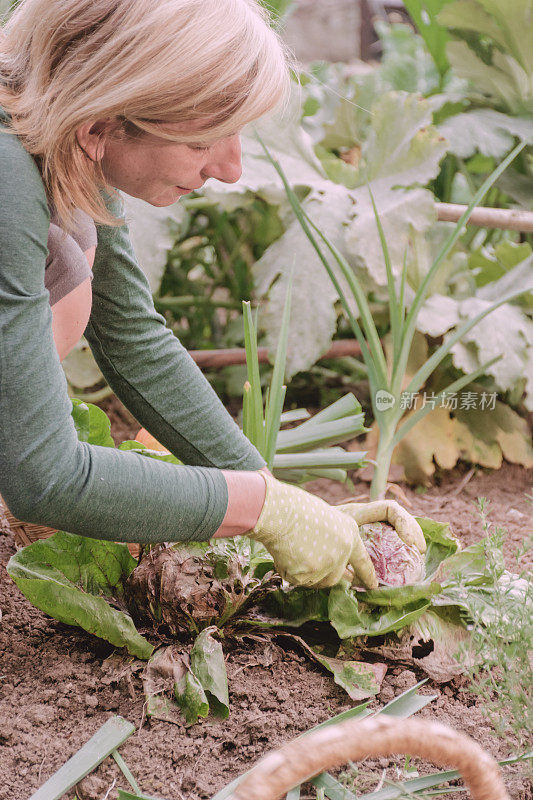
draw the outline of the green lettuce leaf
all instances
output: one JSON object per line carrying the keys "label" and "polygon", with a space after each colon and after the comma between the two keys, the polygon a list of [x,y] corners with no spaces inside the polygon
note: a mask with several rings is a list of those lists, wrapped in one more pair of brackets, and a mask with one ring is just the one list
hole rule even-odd
{"label": "green lettuce leaf", "polygon": [[217,630],[216,625],[203,630],[196,639],[190,654],[192,671],[202,686],[211,708],[217,717],[227,718],[229,714],[229,701],[227,675],[223,651],[220,642],[214,639],[213,635]]}
{"label": "green lettuce leaf", "polygon": [[102,409],[92,404],[84,402],[76,398],[72,398],[72,411],[71,413],[79,440],[85,442],[96,445],[110,447],[114,447],[114,441],[111,436],[110,431],[110,420]]}
{"label": "green lettuce leaf", "polygon": [[107,598],[117,598],[122,594],[124,582],[137,563],[130,554],[127,545],[87,538],[59,531],[48,539],[38,541],[24,548],[12,556],[7,566],[8,573],[28,600],[47,614],[64,623],[78,626],[118,647],[126,647],[129,653],[143,659],[149,658],[153,651],[152,645],[138,633],[130,616],[110,605]]}
{"label": "green lettuce leaf", "polygon": [[206,693],[201,683],[195,675],[188,669],[175,685],[174,692],[177,704],[182,710],[187,726],[197,723],[199,718],[204,718],[208,716],[209,710],[209,704]]}
{"label": "green lettuce leaf", "polygon": [[146,712],[148,716],[170,723],[181,724],[184,716],[187,726],[197,723],[198,719],[207,717],[209,712],[209,703],[205,692],[199,680],[192,672],[186,650],[182,650],[179,646],[173,645],[156,650],[146,667],[143,677],[143,686],[146,699]]}
{"label": "green lettuce leaf", "polygon": [[407,605],[399,607],[390,607],[385,611],[382,606],[371,607],[357,601],[353,591],[345,580],[330,589],[328,608],[329,620],[341,639],[363,636],[379,636],[402,628],[410,624],[422,614],[430,605],[429,601],[422,599]]}

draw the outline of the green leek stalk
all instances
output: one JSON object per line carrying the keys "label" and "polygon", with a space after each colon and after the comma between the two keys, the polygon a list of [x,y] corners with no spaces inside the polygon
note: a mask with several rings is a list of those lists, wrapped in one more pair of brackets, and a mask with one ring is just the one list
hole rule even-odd
{"label": "green leek stalk", "polygon": [[[416,423],[432,410],[432,404],[426,404],[402,422],[404,413],[400,406],[400,399],[418,316],[437,271],[463,231],[473,208],[478,205],[490,188],[525,146],[525,141],[518,144],[486,180],[476,194],[438,254],[414,296],[410,309],[406,311],[405,300],[406,265],[404,261],[399,290],[396,286],[388,249],[378,212],[369,187],[386,268],[390,326],[392,342],[392,357],[388,360],[380,340],[364,290],[349,264],[335,246],[309,217],[289,184],[281,167],[258,136],[265,153],[281,178],[289,201],[296,217],[335,286],[355,336],[360,345],[363,359],[368,372],[374,418],[379,432],[375,466],[370,491],[370,499],[384,498],[394,448]],[[498,307],[524,293],[522,288],[502,298],[457,328],[414,375],[404,390],[414,394],[420,389],[456,343],[478,322]],[[484,373],[499,357],[486,362],[478,369],[449,384],[437,397],[462,389]],[[331,260],[344,276],[359,311],[358,320],[351,311],[351,306],[339,282]],[[391,398],[387,408],[380,408],[376,400],[381,391]]]}
{"label": "green leek stalk", "polygon": [[[257,347],[257,332],[249,301],[243,301],[243,316],[248,380],[244,383],[243,396],[243,432],[259,451],[274,475],[284,481],[300,483],[322,477],[343,482],[347,481],[347,470],[359,468],[365,464],[366,453],[347,451],[335,446],[367,431],[363,424],[364,416],[360,405],[353,394],[348,394],[310,418],[309,414],[304,408],[282,413],[286,390],[284,378],[290,317],[292,282],[291,278],[286,296],[272,376],[264,401],[261,383]],[[300,425],[291,429],[280,431],[281,424],[302,421]]]}

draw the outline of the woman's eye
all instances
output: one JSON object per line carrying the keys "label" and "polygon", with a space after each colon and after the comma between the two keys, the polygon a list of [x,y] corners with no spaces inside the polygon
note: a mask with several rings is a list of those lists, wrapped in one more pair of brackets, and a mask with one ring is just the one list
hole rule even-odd
{"label": "woman's eye", "polygon": [[188,145],[189,148],[196,151],[207,151],[209,148],[209,146],[201,145]]}

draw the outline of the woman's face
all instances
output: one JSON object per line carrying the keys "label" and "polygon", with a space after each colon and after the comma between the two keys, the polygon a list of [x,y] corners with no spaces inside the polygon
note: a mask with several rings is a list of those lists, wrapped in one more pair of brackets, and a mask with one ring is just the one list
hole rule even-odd
{"label": "woman's face", "polygon": [[[155,206],[164,207],[175,203],[181,196],[201,187],[207,179],[212,178],[228,183],[235,183],[242,174],[240,137],[238,133],[219,140],[206,148],[172,142],[147,133],[138,139],[107,139],[101,162],[106,180],[114,187]],[[167,126],[171,132],[173,126]]]}

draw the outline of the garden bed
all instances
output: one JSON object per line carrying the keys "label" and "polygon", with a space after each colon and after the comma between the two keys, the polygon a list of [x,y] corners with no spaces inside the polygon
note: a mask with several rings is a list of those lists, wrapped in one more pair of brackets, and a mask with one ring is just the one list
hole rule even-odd
{"label": "garden bed", "polygon": [[[0,605],[3,615],[0,625],[0,763],[0,800],[22,800],[39,786],[113,714],[123,715],[140,729],[120,750],[144,791],[171,800],[209,798],[267,751],[352,705],[346,695],[319,667],[311,664],[298,652],[248,637],[242,643],[225,644],[232,710],[228,721],[209,720],[190,728],[144,720],[142,685],[135,671],[119,679],[111,645],[50,619],[27,603],[4,569],[14,550],[13,538],[4,520],[0,520],[5,536],[0,536]],[[498,472],[478,472],[463,486],[467,469],[463,467],[438,477],[424,495],[402,486],[413,505],[410,512],[444,521],[449,519],[464,544],[470,544],[482,537],[482,527],[473,502],[481,495],[491,500],[490,520],[508,530],[504,550],[509,568],[516,569],[514,554],[521,545],[525,530],[531,527],[531,508],[524,495],[531,490],[531,472],[506,463]],[[446,685],[426,684],[420,692],[439,695],[420,715],[454,725],[472,736],[497,758],[509,755],[502,741],[494,737],[482,712],[482,703],[467,692],[466,679],[459,678]],[[116,786],[127,786],[115,763],[109,760],[78,788],[79,800],[115,799],[116,791],[106,793],[116,778]],[[391,665],[373,707],[379,707],[424,676],[400,665]],[[113,402],[106,410],[112,416],[114,432],[120,441],[133,435],[137,427],[130,417]],[[525,800],[533,796],[518,767],[506,768],[506,783],[513,800]],[[368,777],[367,791],[376,786],[385,768],[387,779],[395,779],[393,761],[381,759],[364,764],[363,770]],[[334,504],[349,496],[344,486],[318,480],[307,487]],[[363,494],[369,485],[355,479],[355,494]]]}

